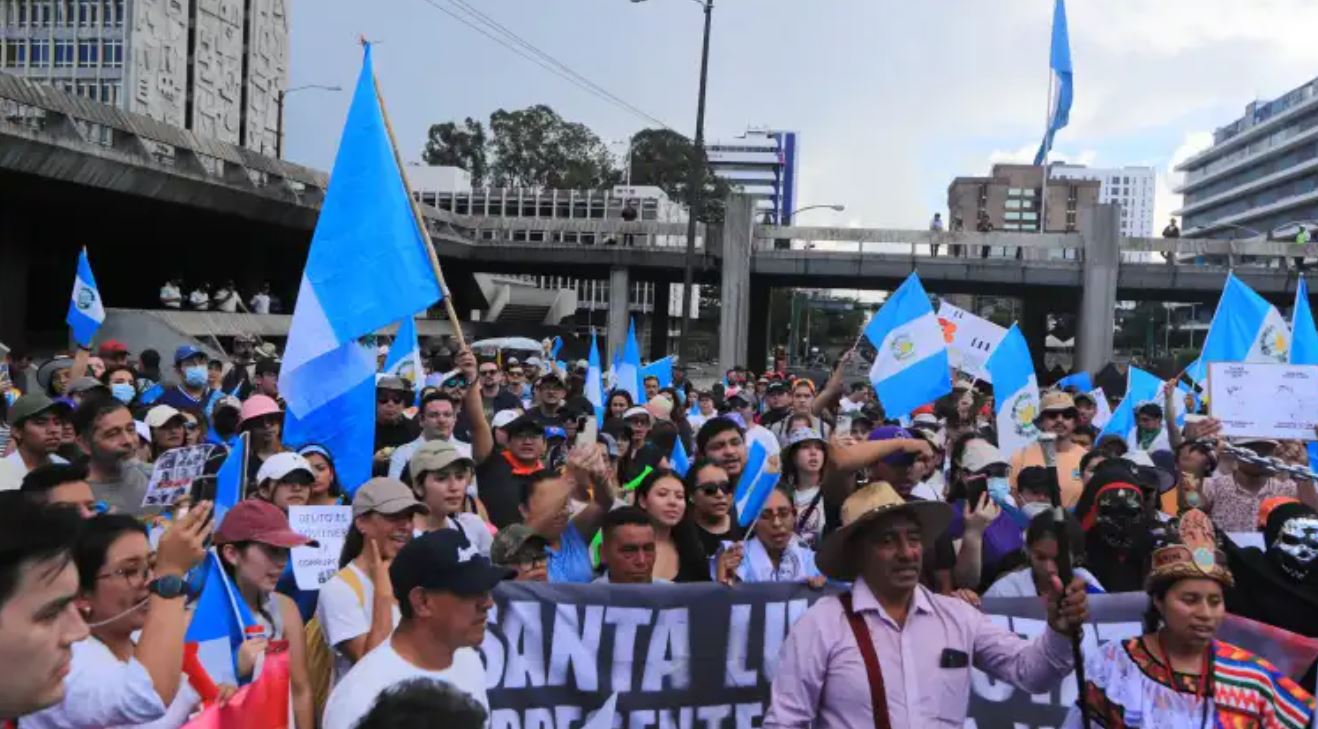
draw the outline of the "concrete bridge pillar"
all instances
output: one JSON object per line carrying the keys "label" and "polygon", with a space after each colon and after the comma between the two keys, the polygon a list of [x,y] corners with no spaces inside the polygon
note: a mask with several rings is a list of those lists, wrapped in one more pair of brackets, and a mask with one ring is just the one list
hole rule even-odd
{"label": "concrete bridge pillar", "polygon": [[621,266],[614,266],[610,270],[606,333],[607,338],[606,361],[601,363],[601,367],[608,368],[611,364],[616,353],[620,353],[625,343],[629,325],[630,278],[628,268]]}
{"label": "concrete bridge pillar", "polygon": [[770,298],[771,288],[765,283],[752,278],[749,297],[750,303],[749,309],[750,313],[747,360],[746,364],[755,372],[765,371],[769,355],[769,347],[770,337],[768,315],[771,303]]}
{"label": "concrete bridge pillar", "polygon": [[1036,293],[1022,296],[1022,307],[1017,323],[1032,355],[1032,360],[1041,385],[1044,381],[1043,374],[1046,369],[1045,359],[1048,313],[1056,313],[1056,298],[1046,294]]}
{"label": "concrete bridge pillar", "polygon": [[754,222],[754,199],[748,195],[735,194],[728,197],[723,226],[722,245],[719,332],[719,371],[723,372],[737,365],[755,366],[747,361],[751,323],[751,259]]}
{"label": "concrete bridge pillar", "polygon": [[653,312],[651,318],[649,356],[650,361],[660,359],[670,354],[668,344],[669,310],[671,298],[670,282],[665,281],[655,281],[654,286]]}
{"label": "concrete bridge pillar", "polygon": [[1076,371],[1096,372],[1112,359],[1117,287],[1120,262],[1119,208],[1114,204],[1103,204],[1081,212],[1080,228],[1084,241],[1084,257],[1080,308],[1075,339],[1076,349]]}

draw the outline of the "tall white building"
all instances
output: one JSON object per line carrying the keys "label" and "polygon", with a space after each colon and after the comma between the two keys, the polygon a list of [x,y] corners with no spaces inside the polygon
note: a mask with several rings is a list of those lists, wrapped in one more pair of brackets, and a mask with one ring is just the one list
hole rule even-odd
{"label": "tall white building", "polygon": [[797,180],[799,149],[799,138],[797,132],[749,129],[743,135],[731,140],[706,142],[706,153],[710,167],[715,175],[729,182],[732,187],[756,198],[756,211],[762,217],[767,216],[772,224],[791,225],[791,214],[798,209]]}
{"label": "tall white building", "polygon": [[267,155],[275,155],[280,96],[286,88],[289,64],[289,31],[288,0],[0,0],[0,72],[54,85],[66,91],[141,114],[225,142],[238,144]]}
{"label": "tall white building", "polygon": [[1129,166],[1118,168],[1092,168],[1082,165],[1070,165],[1058,163],[1050,166],[1049,176],[1072,179],[1096,180],[1100,182],[1099,203],[1116,203],[1121,207],[1120,235],[1132,237],[1154,237],[1154,202],[1156,190],[1156,171],[1154,167],[1140,166]]}

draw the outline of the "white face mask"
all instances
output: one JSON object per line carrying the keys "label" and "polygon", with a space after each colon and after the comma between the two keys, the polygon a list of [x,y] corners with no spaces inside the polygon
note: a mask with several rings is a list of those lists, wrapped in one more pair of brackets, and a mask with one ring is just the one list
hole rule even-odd
{"label": "white face mask", "polygon": [[1026,504],[1022,507],[1022,511],[1028,518],[1032,519],[1038,515],[1045,512],[1052,507],[1046,502],[1031,502]]}

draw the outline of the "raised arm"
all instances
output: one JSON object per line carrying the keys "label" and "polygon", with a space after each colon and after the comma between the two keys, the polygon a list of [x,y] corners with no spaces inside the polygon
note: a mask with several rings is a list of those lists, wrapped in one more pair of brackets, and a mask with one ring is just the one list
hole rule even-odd
{"label": "raised arm", "polygon": [[463,411],[470,425],[472,453],[473,459],[476,463],[483,463],[494,450],[494,441],[491,427],[485,418],[483,404],[478,383],[478,367],[475,355],[470,349],[465,348],[455,357],[455,365],[469,384],[463,399]]}

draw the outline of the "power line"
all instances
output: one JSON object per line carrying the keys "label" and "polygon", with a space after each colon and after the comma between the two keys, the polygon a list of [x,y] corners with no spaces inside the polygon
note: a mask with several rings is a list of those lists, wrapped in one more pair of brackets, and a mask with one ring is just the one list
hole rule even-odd
{"label": "power line", "polygon": [[[494,33],[435,0],[423,0],[426,4],[458,21],[512,52],[597,97],[630,113],[671,130],[663,121],[641,110],[596,84],[535,46],[460,0],[449,0],[458,3],[457,7],[477,18],[477,21],[494,29]],[[496,32],[506,37],[500,37]]]}
{"label": "power line", "polygon": [[651,120],[665,129],[669,128],[667,124],[633,105],[592,81],[498,22],[474,7],[465,0],[449,0],[450,3],[458,6],[479,21],[529,51],[598,91],[638,116]]}

